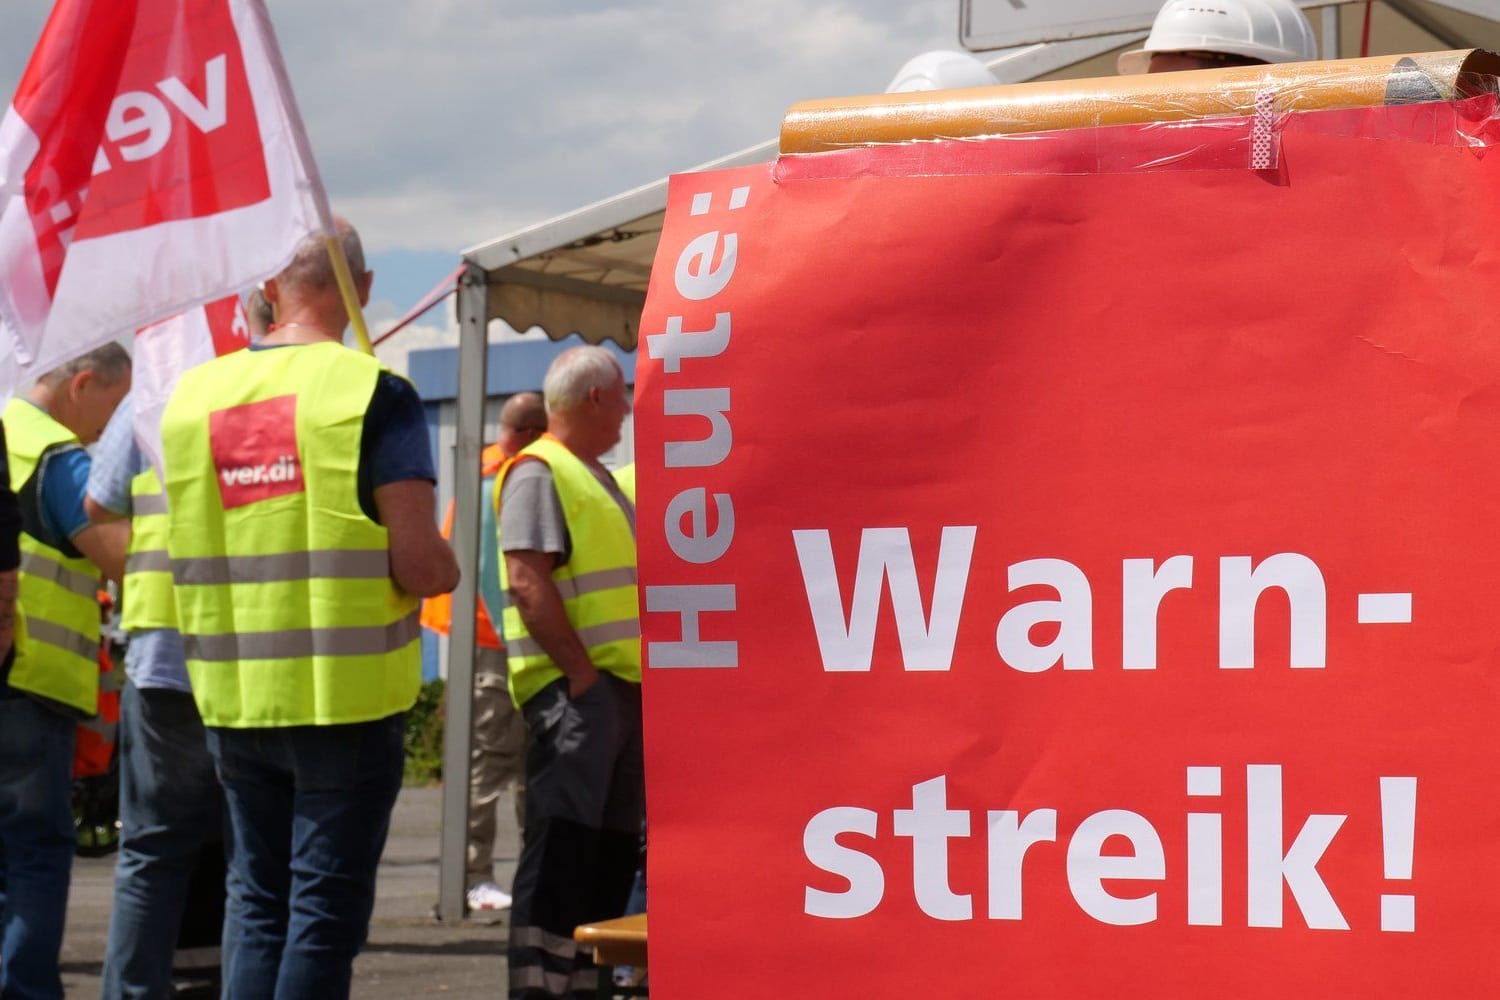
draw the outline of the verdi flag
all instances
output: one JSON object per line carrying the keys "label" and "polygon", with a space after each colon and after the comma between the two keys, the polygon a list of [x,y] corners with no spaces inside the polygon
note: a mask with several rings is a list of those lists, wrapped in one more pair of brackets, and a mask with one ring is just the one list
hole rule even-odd
{"label": "verdi flag", "polygon": [[231,295],[195,308],[140,330],[135,339],[133,385],[135,437],[156,467],[161,467],[160,420],[179,375],[191,367],[247,346],[251,340],[248,319],[237,295]]}
{"label": "verdi flag", "polygon": [[302,238],[318,228],[324,198],[265,9],[258,0],[59,0],[0,126],[0,395],[69,358],[156,321],[242,289],[280,270]]}

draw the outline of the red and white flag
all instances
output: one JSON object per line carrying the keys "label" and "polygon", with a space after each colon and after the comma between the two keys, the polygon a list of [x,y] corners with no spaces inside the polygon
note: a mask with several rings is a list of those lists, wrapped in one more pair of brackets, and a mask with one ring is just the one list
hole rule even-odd
{"label": "red and white flag", "polygon": [[230,295],[141,329],[135,338],[132,389],[134,429],[137,441],[157,468],[161,467],[160,423],[162,414],[179,377],[186,370],[211,359],[244,348],[251,340],[248,319],[237,295]]}
{"label": "red and white flag", "polygon": [[0,397],[69,358],[152,323],[252,285],[284,267],[301,238],[319,229],[327,207],[262,0],[59,0],[0,126]]}

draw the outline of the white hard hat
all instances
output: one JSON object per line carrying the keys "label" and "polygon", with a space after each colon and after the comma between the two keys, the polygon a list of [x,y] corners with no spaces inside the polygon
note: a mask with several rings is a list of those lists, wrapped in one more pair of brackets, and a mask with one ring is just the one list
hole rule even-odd
{"label": "white hard hat", "polygon": [[936,50],[923,53],[907,61],[901,68],[886,89],[885,93],[898,93],[943,90],[996,85],[1000,82],[984,63],[970,53],[947,50]]}
{"label": "white hard hat", "polygon": [[1144,72],[1149,65],[1151,53],[1202,51],[1240,56],[1272,63],[1307,61],[1317,57],[1311,24],[1291,0],[1167,0],[1155,18],[1151,32],[1143,48],[1123,54],[1117,62],[1121,74]]}

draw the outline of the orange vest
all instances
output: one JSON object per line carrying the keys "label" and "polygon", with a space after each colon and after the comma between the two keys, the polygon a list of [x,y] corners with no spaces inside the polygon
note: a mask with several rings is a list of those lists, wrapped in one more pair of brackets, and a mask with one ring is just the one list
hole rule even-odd
{"label": "orange vest", "polygon": [[[420,618],[422,626],[444,635],[450,634],[452,615],[450,594],[443,594],[423,601]],[[504,647],[481,599],[476,604],[476,639],[478,647],[499,650]],[[498,444],[491,444],[484,449],[481,456],[481,476],[486,477],[496,475],[506,458]],[[445,515],[442,534],[445,539],[451,538],[452,526],[454,515],[454,504],[451,500]]]}
{"label": "orange vest", "polygon": [[[125,681],[123,668],[115,665],[110,657],[106,643],[101,643],[98,654],[99,673],[98,713],[94,718],[78,723],[76,730],[73,779],[105,776],[115,755],[120,705],[120,693]],[[101,591],[99,595],[100,603],[106,614],[110,604],[108,593]]]}

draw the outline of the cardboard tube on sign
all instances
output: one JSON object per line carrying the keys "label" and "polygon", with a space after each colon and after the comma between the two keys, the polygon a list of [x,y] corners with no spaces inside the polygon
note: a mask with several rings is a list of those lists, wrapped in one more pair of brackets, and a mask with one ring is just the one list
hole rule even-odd
{"label": "cardboard tube on sign", "polygon": [[781,154],[815,153],[852,147],[949,138],[966,138],[1117,125],[1134,125],[1253,114],[1258,96],[1274,92],[1278,113],[1453,99],[1481,92],[1488,78],[1500,75],[1500,56],[1476,49],[1445,52],[1065,81],[1043,81],[998,87],[807,101],[793,106],[784,117],[780,146]]}

